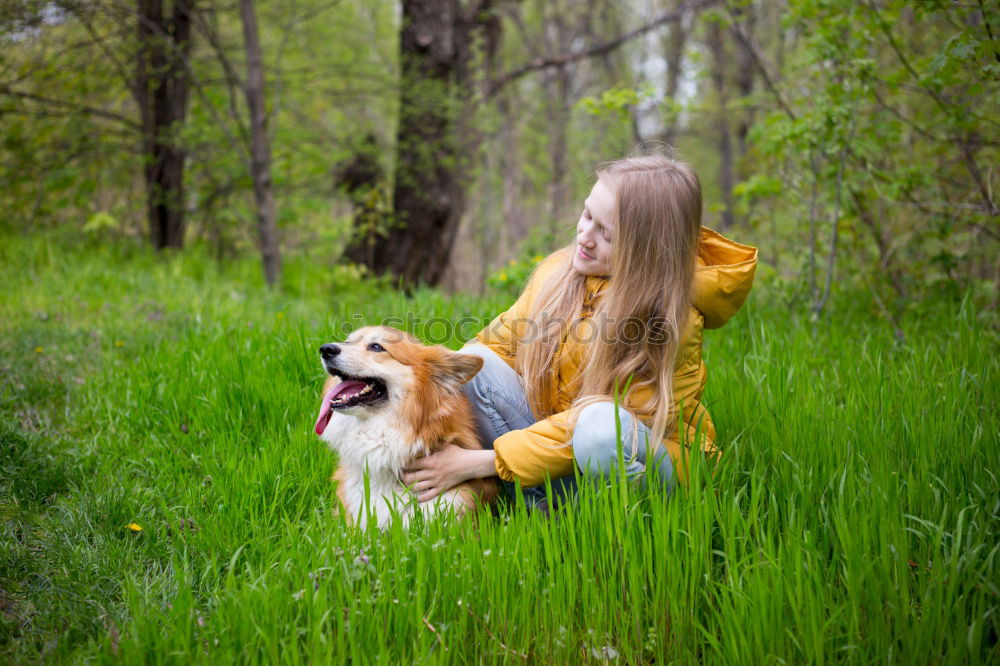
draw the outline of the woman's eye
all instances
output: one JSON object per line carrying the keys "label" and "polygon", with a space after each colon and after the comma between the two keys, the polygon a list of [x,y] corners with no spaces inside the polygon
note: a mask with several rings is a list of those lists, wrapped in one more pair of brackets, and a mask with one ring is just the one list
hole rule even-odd
{"label": "woman's eye", "polygon": [[380,344],[376,343],[370,343],[367,348],[368,351],[375,352],[384,352],[385,350]]}

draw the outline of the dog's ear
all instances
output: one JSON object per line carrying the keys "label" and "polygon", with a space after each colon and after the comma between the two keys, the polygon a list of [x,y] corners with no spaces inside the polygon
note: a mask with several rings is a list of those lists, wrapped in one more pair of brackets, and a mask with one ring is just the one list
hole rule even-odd
{"label": "dog's ear", "polygon": [[434,379],[446,389],[457,392],[462,386],[473,378],[480,370],[484,363],[482,358],[476,355],[445,351],[433,365],[433,370]]}

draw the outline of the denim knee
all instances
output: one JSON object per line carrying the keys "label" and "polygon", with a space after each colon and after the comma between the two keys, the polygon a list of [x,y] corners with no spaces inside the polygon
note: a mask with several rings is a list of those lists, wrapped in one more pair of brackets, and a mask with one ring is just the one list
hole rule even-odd
{"label": "denim knee", "polygon": [[[578,418],[572,438],[572,447],[575,460],[581,471],[603,475],[609,473],[618,461],[617,445],[618,441],[615,418],[615,405],[610,402],[600,402],[584,407]],[[618,410],[624,459],[628,469],[635,454],[635,448],[632,444],[632,432],[634,417],[629,411],[619,406]]]}

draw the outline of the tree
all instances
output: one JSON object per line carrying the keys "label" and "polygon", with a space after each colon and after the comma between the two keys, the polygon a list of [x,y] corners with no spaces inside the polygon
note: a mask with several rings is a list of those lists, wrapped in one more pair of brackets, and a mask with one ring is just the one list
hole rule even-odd
{"label": "tree", "polygon": [[134,93],[140,111],[142,131],[142,151],[145,163],[144,171],[147,193],[147,207],[151,241],[157,249],[182,247],[184,242],[184,167],[187,154],[178,135],[186,119],[190,86],[186,63],[191,51],[191,28],[194,0],[173,0],[172,10],[167,11],[162,0],[137,0],[137,26],[139,42]]}
{"label": "tree", "polygon": [[403,0],[400,51],[399,118],[397,136],[397,156],[393,190],[394,223],[385,235],[354,240],[346,255],[377,273],[393,273],[409,284],[421,282],[436,285],[446,267],[464,209],[470,135],[464,132],[463,118],[475,84],[475,73],[472,67],[479,51],[475,38],[482,36],[485,50],[496,41],[498,24],[490,14],[490,0],[483,0],[466,9],[459,0]]}
{"label": "tree", "polygon": [[252,0],[240,0],[240,11],[243,26],[247,65],[247,74],[245,88],[250,117],[251,139],[251,171],[257,208],[259,240],[265,278],[269,286],[273,286],[280,277],[281,260],[275,216],[275,203],[271,175],[271,157],[270,142],[267,132],[267,118],[264,102],[264,77],[256,16]]}

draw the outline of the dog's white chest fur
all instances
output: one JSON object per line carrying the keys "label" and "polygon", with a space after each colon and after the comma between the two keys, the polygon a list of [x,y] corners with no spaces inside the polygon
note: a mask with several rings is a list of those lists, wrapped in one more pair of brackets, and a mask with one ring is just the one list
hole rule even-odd
{"label": "dog's white chest fur", "polygon": [[407,525],[417,509],[426,515],[449,510],[462,513],[468,508],[460,491],[452,489],[429,501],[418,503],[414,494],[401,483],[400,478],[406,466],[417,457],[427,452],[423,441],[411,441],[412,436],[399,425],[397,418],[386,410],[372,416],[363,409],[348,409],[334,414],[321,437],[340,457],[342,487],[339,491],[341,499],[357,525],[365,527],[370,514],[380,528],[386,527],[395,515]]}

